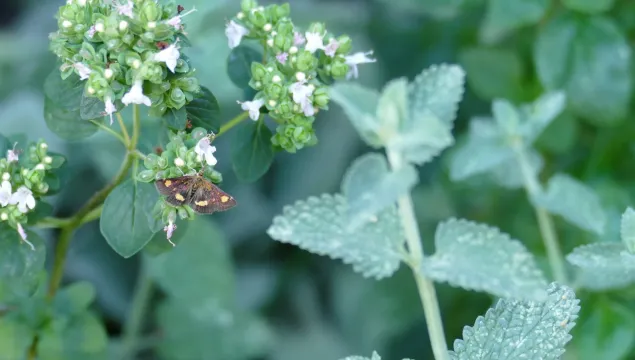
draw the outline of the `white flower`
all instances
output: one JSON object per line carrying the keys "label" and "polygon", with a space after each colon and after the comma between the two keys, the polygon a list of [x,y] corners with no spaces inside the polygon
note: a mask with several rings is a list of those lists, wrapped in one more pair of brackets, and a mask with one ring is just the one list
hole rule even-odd
{"label": "white flower", "polygon": [[325,36],[318,33],[306,32],[305,34],[306,38],[306,42],[305,49],[306,50],[312,53],[313,53],[319,49],[324,49],[323,38]]}
{"label": "white flower", "polygon": [[166,233],[167,240],[173,245],[171,246],[175,246],[175,244],[170,240],[172,236],[174,231],[176,230],[177,226],[170,220],[168,225],[163,228],[165,229],[163,229]]}
{"label": "white flower", "polygon": [[217,165],[217,160],[214,155],[215,151],[216,151],[216,147],[210,145],[210,140],[208,137],[204,137],[199,141],[195,147],[194,151],[198,156],[199,161],[205,161],[208,165],[213,166]]}
{"label": "white flower", "polygon": [[8,205],[10,201],[12,193],[12,189],[11,185],[9,181],[3,180],[0,186],[0,206],[4,207]]}
{"label": "white flower", "polygon": [[345,56],[345,64],[349,65],[350,69],[347,75],[347,79],[354,78],[358,78],[358,70],[357,65],[365,63],[373,63],[377,61],[367,56],[373,55],[373,50],[365,53],[359,52],[349,56]]}
{"label": "white flower", "polygon": [[27,235],[24,229],[20,223],[18,223],[17,226],[17,230],[22,240],[28,245],[29,245],[32,251],[35,251],[35,248],[33,244],[27,240]]}
{"label": "white flower", "polygon": [[305,81],[299,81],[290,85],[289,89],[292,93],[293,101],[301,106],[303,112],[305,116],[312,116],[316,113],[312,102],[310,98],[314,90],[314,86],[309,85],[305,85]]}
{"label": "white flower", "polygon": [[332,38],[329,41],[328,45],[325,46],[324,51],[326,55],[330,57],[334,57],[336,52],[340,45],[338,41],[336,39]]}
{"label": "white flower", "polygon": [[24,186],[21,186],[16,192],[12,194],[9,203],[13,205],[17,205],[19,211],[23,213],[28,212],[28,209],[32,209],[36,206],[35,199],[31,191],[31,190]]}
{"label": "white flower", "polygon": [[154,60],[160,62],[164,62],[170,71],[174,73],[175,72],[175,68],[180,57],[180,53],[175,43],[162,50],[154,56]]}
{"label": "white flower", "polygon": [[193,12],[198,11],[194,8],[192,8],[192,9],[185,13],[177,15],[166,21],[166,25],[167,24],[175,28],[175,30],[180,30],[182,27],[182,17],[186,16]]}
{"label": "white flower", "polygon": [[18,152],[15,149],[17,142],[16,142],[13,147],[13,149],[7,150],[7,153],[6,158],[8,163],[20,161],[19,160]]}
{"label": "white flower", "polygon": [[143,104],[147,106],[152,106],[151,99],[143,94],[143,80],[136,80],[129,92],[123,96],[122,101],[125,105],[134,104]]}
{"label": "white flower", "polygon": [[231,21],[227,23],[225,33],[228,39],[228,43],[229,47],[233,49],[239,45],[243,37],[249,34],[249,30],[243,26],[231,20]]}
{"label": "white flower", "polygon": [[252,120],[256,121],[259,119],[260,115],[260,109],[264,104],[264,100],[260,99],[255,99],[257,100],[243,102],[237,101],[237,103],[242,105],[241,106],[242,110],[244,110],[249,112],[249,116]]}
{"label": "white flower", "polygon": [[117,112],[116,111],[116,108],[111,98],[110,97],[106,97],[105,100],[105,110],[106,114],[110,116],[110,125],[114,124],[113,123],[113,113]]}
{"label": "white flower", "polygon": [[80,75],[80,80],[84,80],[88,79],[92,71],[88,66],[81,62],[73,63],[73,67],[77,70],[79,77]]}
{"label": "white flower", "polygon": [[127,4],[123,5],[124,4],[120,4],[116,5],[117,12],[121,15],[128,16],[126,17],[133,18],[133,11],[134,3],[130,0],[128,0]]}

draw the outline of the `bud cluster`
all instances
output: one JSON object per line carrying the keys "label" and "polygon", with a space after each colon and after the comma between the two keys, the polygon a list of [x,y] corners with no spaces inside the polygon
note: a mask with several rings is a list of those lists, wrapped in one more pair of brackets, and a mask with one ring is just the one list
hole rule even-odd
{"label": "bud cluster", "polygon": [[230,48],[237,47],[243,39],[254,40],[264,48],[264,58],[262,63],[252,62],[250,87],[257,91],[253,100],[240,103],[243,109],[249,111],[252,120],[258,120],[262,113],[266,113],[279,124],[272,140],[273,144],[290,152],[315,144],[317,140],[312,125],[318,111],[328,109],[329,98],[328,87],[333,81],[357,76],[357,64],[376,61],[368,57],[371,53],[359,53],[351,55],[352,43],[351,38],[345,35],[337,37],[327,31],[323,23],[313,23],[302,33],[291,21],[289,4],[261,6],[254,0],[243,0],[241,5],[242,11],[227,23],[226,32]]}
{"label": "bud cluster", "polygon": [[191,101],[199,88],[198,80],[194,76],[194,69],[186,58],[179,52],[180,47],[188,45],[181,18],[195,10],[184,12],[183,8],[172,3],[161,4],[154,0],[69,0],[57,12],[58,31],[50,35],[52,50],[62,62],[60,70],[64,80],[74,72],[85,82],[85,96],[98,98],[104,102],[104,115],[111,115],[121,109],[121,105],[142,104],[149,106],[151,115],[160,117],[169,109],[179,109]]}
{"label": "bud cluster", "polygon": [[8,222],[9,225],[17,230],[23,240],[32,247],[27,240],[27,236],[22,224],[26,224],[28,214],[34,210],[39,199],[48,194],[55,179],[50,173],[55,169],[61,167],[65,160],[61,155],[48,154],[48,145],[41,140],[30,145],[23,151],[16,149],[17,144],[14,145],[13,149],[7,150],[6,157],[0,158],[0,222]]}

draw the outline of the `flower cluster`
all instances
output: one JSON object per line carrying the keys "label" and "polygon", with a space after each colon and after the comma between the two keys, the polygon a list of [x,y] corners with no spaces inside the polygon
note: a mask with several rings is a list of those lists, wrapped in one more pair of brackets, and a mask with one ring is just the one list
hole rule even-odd
{"label": "flower cluster", "polygon": [[194,70],[187,59],[180,52],[180,47],[188,45],[181,19],[195,9],[186,12],[182,7],[171,3],[163,5],[154,0],[67,0],[66,5],[60,7],[57,16],[59,30],[51,35],[51,49],[62,62],[60,70],[64,80],[74,72],[82,80],[86,80],[84,95],[97,98],[104,102],[104,115],[112,115],[124,106],[131,104],[141,104],[151,107],[150,114],[159,118],[169,109],[179,109],[191,101],[199,89],[198,80],[193,76]]}
{"label": "flower cluster", "polygon": [[37,143],[31,144],[24,153],[17,148],[17,143],[6,152],[6,157],[0,159],[0,222],[6,222],[18,232],[23,241],[33,249],[33,245],[27,240],[27,235],[23,225],[28,221],[27,216],[36,208],[37,200],[49,193],[50,187],[49,181],[54,181],[49,177],[51,171],[61,166],[65,161],[63,157],[59,155],[48,154],[48,145],[41,140]]}
{"label": "flower cluster", "polygon": [[[213,168],[218,163],[214,155],[217,147],[210,145],[214,135],[209,135],[204,128],[195,128],[190,132],[182,131],[174,132],[170,131],[170,140],[164,149],[157,149],[156,153],[146,155],[144,159],[144,165],[146,169],[137,174],[137,180],[144,182],[152,182],[157,180],[180,177],[186,175],[202,174],[202,176],[214,183],[222,183],[222,174]],[[160,198],[154,209],[154,216],[165,224],[165,230],[169,241],[176,227],[175,223],[177,216],[183,219],[192,219],[196,213],[187,205],[175,206],[166,202],[165,198]]]}
{"label": "flower cluster", "polygon": [[335,80],[358,77],[357,65],[376,61],[368,56],[373,52],[350,54],[352,47],[352,40],[346,34],[338,37],[326,31],[325,24],[313,23],[303,33],[291,22],[289,4],[279,5],[259,6],[255,0],[243,0],[241,5],[242,11],[226,24],[226,33],[230,48],[238,47],[243,39],[255,40],[264,47],[264,63],[252,63],[250,87],[258,91],[253,100],[240,103],[243,110],[248,111],[251,119],[256,121],[265,112],[279,124],[272,140],[273,144],[290,152],[315,144],[317,140],[313,130],[312,124],[318,111],[328,109],[329,98],[327,88]]}

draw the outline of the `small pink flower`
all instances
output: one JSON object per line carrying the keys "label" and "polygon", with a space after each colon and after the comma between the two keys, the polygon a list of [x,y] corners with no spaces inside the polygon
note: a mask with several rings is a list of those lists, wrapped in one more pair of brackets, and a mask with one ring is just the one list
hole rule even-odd
{"label": "small pink flower", "polygon": [[276,55],[276,59],[282,64],[285,64],[288,59],[288,53],[284,52],[281,53]]}
{"label": "small pink flower", "polygon": [[9,163],[14,162],[18,162],[19,160],[18,152],[14,149],[17,145],[17,143],[15,143],[13,147],[13,149],[7,150],[7,154],[6,158],[8,162]]}
{"label": "small pink flower", "polygon": [[299,32],[294,32],[294,46],[299,46],[304,44],[306,40],[305,39],[303,35]]}
{"label": "small pink flower", "polygon": [[133,18],[134,14],[133,13],[134,3],[130,0],[128,0],[127,4],[120,4],[116,5],[117,12],[121,15],[128,16],[126,17]]}
{"label": "small pink flower", "polygon": [[176,246],[171,240],[173,233],[177,228],[177,226],[171,221],[168,222],[170,223],[166,226],[165,226],[163,230],[166,232],[166,237],[168,241],[173,247]]}
{"label": "small pink flower", "polygon": [[326,55],[330,57],[334,57],[336,52],[340,45],[338,41],[336,39],[332,38],[331,37],[328,44],[324,47],[324,51]]}
{"label": "small pink flower", "polygon": [[17,230],[22,240],[23,241],[28,245],[29,245],[32,251],[35,251],[35,248],[33,244],[27,240],[27,235],[24,229],[20,223],[18,223],[17,226]]}

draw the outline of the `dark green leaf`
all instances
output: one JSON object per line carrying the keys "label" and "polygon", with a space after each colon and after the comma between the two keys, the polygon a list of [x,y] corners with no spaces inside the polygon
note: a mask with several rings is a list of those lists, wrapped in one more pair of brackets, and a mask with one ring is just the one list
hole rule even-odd
{"label": "dark green leaf", "polygon": [[481,30],[481,36],[485,42],[495,42],[505,35],[509,32],[523,26],[537,23],[544,15],[550,3],[549,0],[489,0],[488,10]]}
{"label": "dark green leaf", "polygon": [[54,322],[50,324],[41,331],[37,346],[38,360],[76,360],[93,359],[97,356],[102,355],[106,349],[108,340],[106,331],[98,318],[93,314],[86,312],[75,317],[63,326]]}
{"label": "dark green leaf", "polygon": [[178,109],[179,110],[171,108],[167,110],[163,117],[168,127],[174,130],[181,130],[185,129],[187,122],[187,112],[185,107]]}
{"label": "dark green leaf", "polygon": [[512,100],[519,101],[523,99],[523,65],[520,58],[515,52],[505,49],[479,48],[469,48],[460,53],[459,58],[466,71],[468,84],[479,97],[484,100],[492,100],[496,98],[506,98]]}
{"label": "dark green leaf", "polygon": [[44,268],[45,254],[45,246],[43,240],[36,234],[27,230],[27,240],[34,245],[35,250],[31,250],[30,246],[22,241],[17,231],[9,226],[6,222],[0,223],[0,265],[0,301],[9,301],[13,299],[18,299],[30,296],[34,291],[40,280],[40,271]]}
{"label": "dark green leaf", "polygon": [[604,12],[610,10],[613,6],[616,0],[563,0],[563,4],[567,7],[573,10],[582,12],[591,13],[597,13]]}
{"label": "dark green leaf", "polygon": [[[80,117],[84,120],[91,120],[100,119],[106,116],[105,107],[105,103],[99,99],[95,97],[89,97],[84,95],[81,99],[80,108]],[[114,102],[117,111],[119,111],[125,107],[121,101],[118,100]]]}
{"label": "dark green leaf", "polygon": [[34,225],[39,221],[44,218],[52,215],[54,210],[52,205],[42,200],[38,200],[37,205],[32,211],[28,213],[28,225]]}
{"label": "dark green leaf", "polygon": [[94,124],[88,120],[84,120],[80,117],[79,108],[72,110],[57,107],[53,101],[47,98],[46,97],[44,107],[44,116],[46,124],[51,131],[62,138],[68,140],[78,140],[90,137],[97,132],[99,128]]}
{"label": "dark green leaf", "polygon": [[262,59],[262,54],[258,51],[246,45],[240,45],[232,50],[227,59],[227,72],[232,82],[238,87],[242,89],[248,88],[251,77],[251,66],[252,62],[260,62]]}
{"label": "dark green leaf", "polygon": [[187,116],[193,127],[202,127],[217,134],[220,129],[221,124],[220,109],[217,99],[210,90],[205,87],[201,87],[201,93],[191,102],[186,106]]}
{"label": "dark green leaf", "polygon": [[565,90],[572,110],[578,115],[597,124],[612,124],[624,118],[628,109],[632,88],[631,50],[624,35],[611,19],[600,17],[583,17],[572,14],[564,14],[550,21],[540,33],[534,49],[534,56],[538,75],[543,85],[550,90]]}
{"label": "dark green leaf", "polygon": [[46,96],[56,107],[68,110],[76,110],[80,108],[81,99],[84,91],[85,82],[80,80],[79,76],[73,74],[64,81],[61,77],[58,69],[54,69],[47,77],[44,84],[44,92]]}
{"label": "dark green leaf", "polygon": [[243,182],[253,182],[257,180],[267,172],[273,160],[274,155],[271,140],[272,134],[262,121],[255,122],[249,121],[239,126],[235,133],[232,151],[232,158],[233,168],[239,180]]}
{"label": "dark green leaf", "polygon": [[58,291],[53,301],[53,306],[56,316],[66,316],[68,317],[80,314],[85,311],[94,300],[96,295],[94,286],[90,283],[85,281],[74,283]]}
{"label": "dark green leaf", "polygon": [[152,211],[158,198],[158,193],[152,184],[137,182],[129,179],[114,189],[106,199],[101,215],[100,226],[101,232],[109,244],[117,253],[126,258],[130,257],[138,252],[150,241],[154,234],[154,230],[150,228],[150,217],[152,217]]}
{"label": "dark green leaf", "polygon": [[4,316],[0,321],[0,353],[3,359],[23,359],[31,343],[34,333],[27,325],[15,319],[10,319]]}

